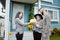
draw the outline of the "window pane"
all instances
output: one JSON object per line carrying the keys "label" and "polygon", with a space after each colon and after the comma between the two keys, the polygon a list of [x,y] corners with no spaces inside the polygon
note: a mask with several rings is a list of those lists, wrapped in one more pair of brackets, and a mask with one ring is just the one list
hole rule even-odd
{"label": "window pane", "polygon": [[57,11],[54,11],[54,20],[57,20]]}
{"label": "window pane", "polygon": [[51,19],[53,19],[53,11],[49,10],[48,9],[48,13]]}

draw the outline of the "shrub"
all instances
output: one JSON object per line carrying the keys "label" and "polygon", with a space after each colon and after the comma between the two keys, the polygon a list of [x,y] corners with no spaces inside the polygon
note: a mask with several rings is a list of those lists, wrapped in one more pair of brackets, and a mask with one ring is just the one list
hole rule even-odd
{"label": "shrub", "polygon": [[58,28],[53,28],[55,29],[51,30],[51,35],[59,35],[60,37],[60,29]]}
{"label": "shrub", "polygon": [[4,40],[4,38],[0,37],[0,40]]}

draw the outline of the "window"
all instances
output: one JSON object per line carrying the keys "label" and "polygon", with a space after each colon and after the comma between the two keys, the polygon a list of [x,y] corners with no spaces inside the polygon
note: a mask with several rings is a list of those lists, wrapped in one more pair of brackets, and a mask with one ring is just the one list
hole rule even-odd
{"label": "window", "polygon": [[51,21],[55,21],[55,22],[59,21],[59,14],[58,10],[55,10],[45,9],[46,11],[46,13],[48,13],[51,19]]}
{"label": "window", "polygon": [[55,12],[54,10],[54,15],[55,17],[54,18],[55,20],[58,19],[57,14],[56,10]]}
{"label": "window", "polygon": [[53,18],[53,11],[49,10],[48,11],[49,15],[52,20]]}
{"label": "window", "polygon": [[53,0],[41,0],[44,1],[48,2],[53,3]]}

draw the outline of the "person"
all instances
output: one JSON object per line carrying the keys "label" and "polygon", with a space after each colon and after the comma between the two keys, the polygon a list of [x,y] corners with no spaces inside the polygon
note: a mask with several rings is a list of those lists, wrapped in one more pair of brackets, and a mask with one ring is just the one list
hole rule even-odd
{"label": "person", "polygon": [[33,27],[33,34],[34,40],[41,40],[42,35],[43,23],[42,18],[43,20],[43,18],[41,14],[36,14],[35,16],[34,14],[35,20],[36,18],[37,23],[32,23]]}
{"label": "person", "polygon": [[16,29],[16,39],[18,40],[22,40],[23,39],[23,35],[24,31],[23,27],[31,23],[25,23],[22,21],[23,15],[23,13],[22,12],[18,12],[16,15],[15,19]]}
{"label": "person", "polygon": [[43,18],[43,33],[42,40],[49,40],[50,30],[50,18],[48,14],[47,14],[43,8],[42,8],[38,10],[40,11],[39,12],[42,14]]}

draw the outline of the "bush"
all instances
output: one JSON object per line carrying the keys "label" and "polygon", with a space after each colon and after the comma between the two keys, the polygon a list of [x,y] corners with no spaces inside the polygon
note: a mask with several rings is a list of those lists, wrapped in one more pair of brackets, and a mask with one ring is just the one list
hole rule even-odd
{"label": "bush", "polygon": [[59,35],[60,37],[60,29],[56,28],[55,27],[52,31],[51,29],[51,35]]}
{"label": "bush", "polygon": [[0,37],[0,40],[4,40],[5,39]]}

